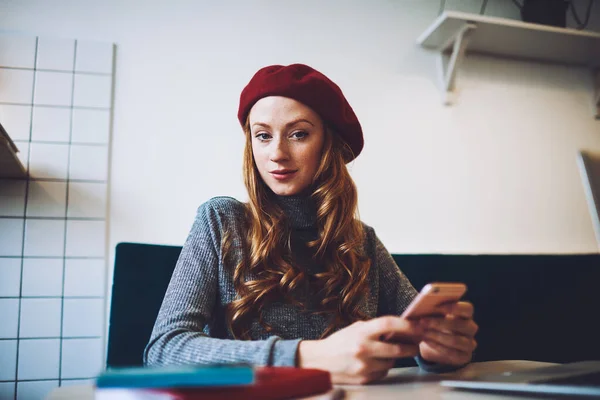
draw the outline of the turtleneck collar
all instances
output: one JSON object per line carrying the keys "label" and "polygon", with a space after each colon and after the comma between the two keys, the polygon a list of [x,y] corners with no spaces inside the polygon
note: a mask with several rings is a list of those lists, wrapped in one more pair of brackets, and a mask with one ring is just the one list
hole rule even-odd
{"label": "turtleneck collar", "polygon": [[302,195],[284,196],[280,196],[276,195],[275,198],[290,222],[290,226],[295,229],[310,228],[314,227],[316,224],[316,204],[310,195],[300,194]]}

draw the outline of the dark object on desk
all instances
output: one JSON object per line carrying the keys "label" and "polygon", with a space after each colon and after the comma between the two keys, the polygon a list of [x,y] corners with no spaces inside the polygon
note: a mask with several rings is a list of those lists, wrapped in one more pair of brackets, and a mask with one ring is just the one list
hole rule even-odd
{"label": "dark object on desk", "polygon": [[218,400],[222,399],[235,400],[257,399],[268,400],[296,399],[320,394],[330,391],[332,387],[331,378],[329,372],[315,369],[304,369],[288,367],[261,367],[256,369],[256,380],[254,384],[242,387],[186,389],[177,390],[161,391],[170,395],[177,400]]}
{"label": "dark object on desk", "polygon": [[113,368],[100,374],[96,379],[96,388],[157,388],[216,387],[248,385],[254,383],[255,377],[254,367],[247,365],[235,364],[227,365],[221,364],[219,365],[173,365],[157,367],[133,367]]}
{"label": "dark object on desk", "polygon": [[537,368],[520,371],[507,371],[490,375],[483,375],[471,380],[449,380],[440,382],[443,386],[461,389],[524,393],[533,394],[576,396],[588,396],[600,399],[600,361],[585,361],[548,367]]}
{"label": "dark object on desk", "polygon": [[[597,341],[600,336],[600,320],[596,317],[600,311],[600,301],[597,296],[600,279],[600,255],[419,255],[395,255],[394,259],[418,291],[427,283],[437,281],[464,282],[469,288],[465,297],[475,305],[475,319],[481,328],[476,337],[479,344],[474,356],[474,361],[517,359],[553,362],[567,362],[600,359],[600,348]],[[110,316],[107,362],[108,366],[142,366],[142,353],[148,341],[181,247],[130,243],[122,243],[117,246]],[[415,366],[412,359],[398,360],[397,366]]]}
{"label": "dark object on desk", "polygon": [[524,22],[534,23],[554,26],[559,27],[566,27],[566,15],[569,5],[569,1],[563,0],[524,0],[523,5],[521,8],[521,17]]}
{"label": "dark object on desk", "polygon": [[329,372],[315,369],[304,369],[288,367],[261,367],[253,368],[241,366],[204,366],[200,367],[188,366],[183,367],[169,366],[170,367],[134,368],[126,368],[118,372],[106,372],[97,379],[97,388],[96,397],[102,399],[111,399],[119,394],[123,399],[125,394],[129,394],[128,398],[155,398],[177,400],[215,400],[220,399],[237,400],[248,399],[279,400],[305,397],[327,393],[332,390],[331,376]]}

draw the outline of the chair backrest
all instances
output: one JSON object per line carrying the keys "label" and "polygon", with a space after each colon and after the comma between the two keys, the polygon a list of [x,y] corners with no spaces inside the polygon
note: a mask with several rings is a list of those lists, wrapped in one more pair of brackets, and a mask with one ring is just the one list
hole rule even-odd
{"label": "chair backrest", "polygon": [[182,247],[129,243],[119,243],[116,248],[115,262],[108,336],[107,367],[132,366],[141,366],[143,351],[149,339],[165,293]]}
{"label": "chair backrest", "polygon": [[475,308],[475,319],[480,328],[476,338],[479,345],[475,352],[474,361],[483,361],[513,359],[552,362],[567,362],[600,359],[600,327],[598,289],[600,282],[600,254],[536,255],[393,255],[394,259],[415,287],[420,290],[426,283],[434,281],[457,281],[467,283],[468,289],[465,298],[473,303]]}
{"label": "chair backrest", "polygon": [[[566,362],[600,358],[600,347],[597,342],[600,335],[598,288],[600,281],[600,254],[586,255],[418,255],[392,254],[402,270],[418,290],[431,281],[459,281],[468,284],[467,299],[475,304],[475,318],[481,328],[477,336],[479,344],[473,360],[480,361],[511,359],[522,359],[552,362]],[[168,284],[182,247],[129,243],[119,243],[116,252],[108,342],[107,367],[142,365],[142,353],[149,339]],[[414,365],[411,359],[398,360],[397,366]]]}

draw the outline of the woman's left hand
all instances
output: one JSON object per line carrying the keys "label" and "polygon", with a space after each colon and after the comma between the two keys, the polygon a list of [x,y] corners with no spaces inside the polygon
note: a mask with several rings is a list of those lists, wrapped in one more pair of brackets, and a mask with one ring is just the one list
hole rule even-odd
{"label": "woman's left hand", "polygon": [[478,329],[477,325],[473,319],[473,305],[468,302],[458,302],[447,306],[445,317],[425,317],[421,319],[420,324],[426,330],[422,340],[419,345],[420,356],[426,361],[455,366],[463,365],[471,361],[472,355],[477,345],[474,337]]}

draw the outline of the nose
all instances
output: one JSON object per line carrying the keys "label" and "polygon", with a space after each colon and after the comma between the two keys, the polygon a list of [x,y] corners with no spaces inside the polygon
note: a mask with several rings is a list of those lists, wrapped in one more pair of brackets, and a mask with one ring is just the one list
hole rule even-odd
{"label": "nose", "polygon": [[270,156],[270,161],[278,163],[278,162],[285,161],[289,159],[289,145],[286,140],[279,138],[274,140],[270,143],[272,144]]}

